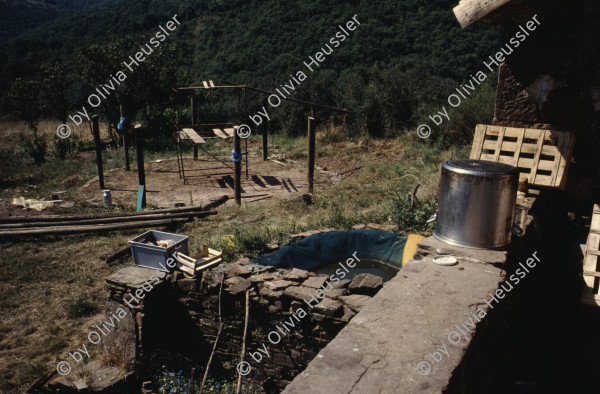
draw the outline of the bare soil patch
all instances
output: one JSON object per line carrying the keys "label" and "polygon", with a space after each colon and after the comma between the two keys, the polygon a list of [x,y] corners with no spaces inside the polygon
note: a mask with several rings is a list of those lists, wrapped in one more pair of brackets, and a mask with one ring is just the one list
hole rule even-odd
{"label": "bare soil patch", "polygon": [[[163,208],[173,207],[174,203],[184,203],[189,206],[192,199],[195,206],[213,198],[225,195],[234,196],[234,167],[228,156],[219,156],[218,159],[202,157],[194,161],[192,157],[184,157],[184,166],[187,179],[187,184],[180,178],[177,159],[173,158],[145,163],[147,195],[147,205]],[[284,199],[298,193],[302,194],[308,192],[306,169],[298,163],[286,162],[282,164],[272,161],[262,161],[261,157],[249,155],[248,176],[246,176],[245,161],[242,167],[242,198],[249,201],[258,195],[268,195],[276,199]],[[137,201],[138,183],[137,168],[133,165],[130,172],[123,169],[114,169],[105,173],[105,187],[111,190],[113,202],[126,206],[135,206]],[[102,204],[102,192],[98,187],[97,177],[80,188],[80,197],[93,205]],[[327,188],[334,182],[332,177],[316,170],[314,181],[314,188]]]}

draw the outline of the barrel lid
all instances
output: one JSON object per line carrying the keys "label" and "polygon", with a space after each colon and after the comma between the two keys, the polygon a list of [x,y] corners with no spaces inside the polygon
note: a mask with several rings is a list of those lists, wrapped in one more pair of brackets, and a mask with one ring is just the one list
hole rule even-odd
{"label": "barrel lid", "polygon": [[458,159],[456,160],[449,160],[443,163],[443,168],[444,168],[450,171],[470,174],[475,175],[481,175],[496,174],[494,175],[512,174],[517,172],[517,168],[508,164],[484,160],[464,159]]}

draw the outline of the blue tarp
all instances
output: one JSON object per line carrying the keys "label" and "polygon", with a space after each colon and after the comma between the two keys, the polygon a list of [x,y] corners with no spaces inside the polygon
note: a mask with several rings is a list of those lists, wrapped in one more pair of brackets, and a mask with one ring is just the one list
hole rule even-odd
{"label": "blue tarp", "polygon": [[296,268],[313,271],[325,264],[337,261],[344,261],[352,256],[355,252],[359,259],[375,260],[401,268],[403,254],[406,238],[398,234],[375,230],[352,230],[350,231],[335,231],[313,235],[298,242],[284,246],[273,253],[256,258],[252,261],[257,264],[274,266],[282,268]]}

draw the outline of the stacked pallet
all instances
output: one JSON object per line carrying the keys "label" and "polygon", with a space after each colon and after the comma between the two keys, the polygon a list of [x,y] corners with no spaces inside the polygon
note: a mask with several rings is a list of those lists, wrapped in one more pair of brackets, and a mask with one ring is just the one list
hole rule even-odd
{"label": "stacked pallet", "polygon": [[0,218],[0,238],[57,235],[75,234],[121,230],[148,227],[162,226],[185,222],[196,217],[204,217],[217,214],[209,210],[224,203],[229,199],[226,195],[206,205],[202,206],[155,210],[151,211],[123,213],[107,213],[72,215],[48,215],[29,217],[6,217]]}
{"label": "stacked pallet", "polygon": [[600,306],[600,296],[599,292],[600,286],[600,266],[598,263],[598,256],[600,256],[600,206],[595,203],[589,234],[586,245],[583,266],[583,270],[584,286],[582,294],[582,303],[587,305]]}

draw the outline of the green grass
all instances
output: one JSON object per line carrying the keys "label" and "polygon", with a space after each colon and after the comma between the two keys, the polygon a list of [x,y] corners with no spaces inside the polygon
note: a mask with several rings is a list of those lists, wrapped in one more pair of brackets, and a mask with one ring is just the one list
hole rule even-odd
{"label": "green grass", "polygon": [[[424,222],[435,208],[440,166],[444,160],[468,156],[468,148],[452,148],[447,150],[411,135],[392,140],[378,140],[361,136],[349,141],[341,130],[318,130],[317,157],[335,159],[341,164],[360,169],[328,187],[316,185],[312,205],[306,206],[299,195],[239,206],[231,203],[216,208],[219,214],[187,223],[169,231],[187,235],[191,254],[199,252],[203,243],[224,252],[224,260],[231,261],[242,255],[252,258],[264,253],[266,245],[273,242],[286,243],[290,234],[329,227],[345,230],[362,223],[396,224],[401,231],[430,234],[430,228]],[[4,318],[0,323],[0,349],[15,353],[15,357],[0,359],[0,391],[19,390],[46,372],[56,367],[56,363],[74,344],[82,342],[89,331],[88,316],[102,313],[106,298],[104,279],[121,268],[132,265],[130,257],[108,266],[103,259],[138,234],[139,230],[92,235],[25,239],[14,242],[0,241],[0,312]],[[97,174],[92,151],[85,159],[69,156],[63,160],[52,159],[38,166],[29,163],[12,172],[2,172],[2,182],[13,182],[16,186],[3,190],[0,195],[4,202],[18,193],[27,197],[47,197],[54,190],[71,190],[70,194],[76,196],[78,187]],[[269,136],[270,154],[285,154],[289,166],[306,166],[306,137]],[[119,149],[104,152],[104,170],[123,166],[123,151]],[[217,155],[230,155],[232,144],[209,139],[207,149]],[[172,150],[158,153],[146,152],[147,162],[175,156]],[[70,186],[60,183],[64,178],[77,174],[82,179]],[[109,210],[101,207],[92,208],[75,208],[69,213]],[[250,150],[260,153],[260,138],[253,138]],[[420,185],[413,205],[410,198],[416,184]],[[20,158],[14,144],[4,148],[13,150],[14,158]],[[26,192],[25,184],[35,184],[37,188]],[[183,154],[191,156],[191,146]],[[19,293],[18,299],[10,295]]]}

